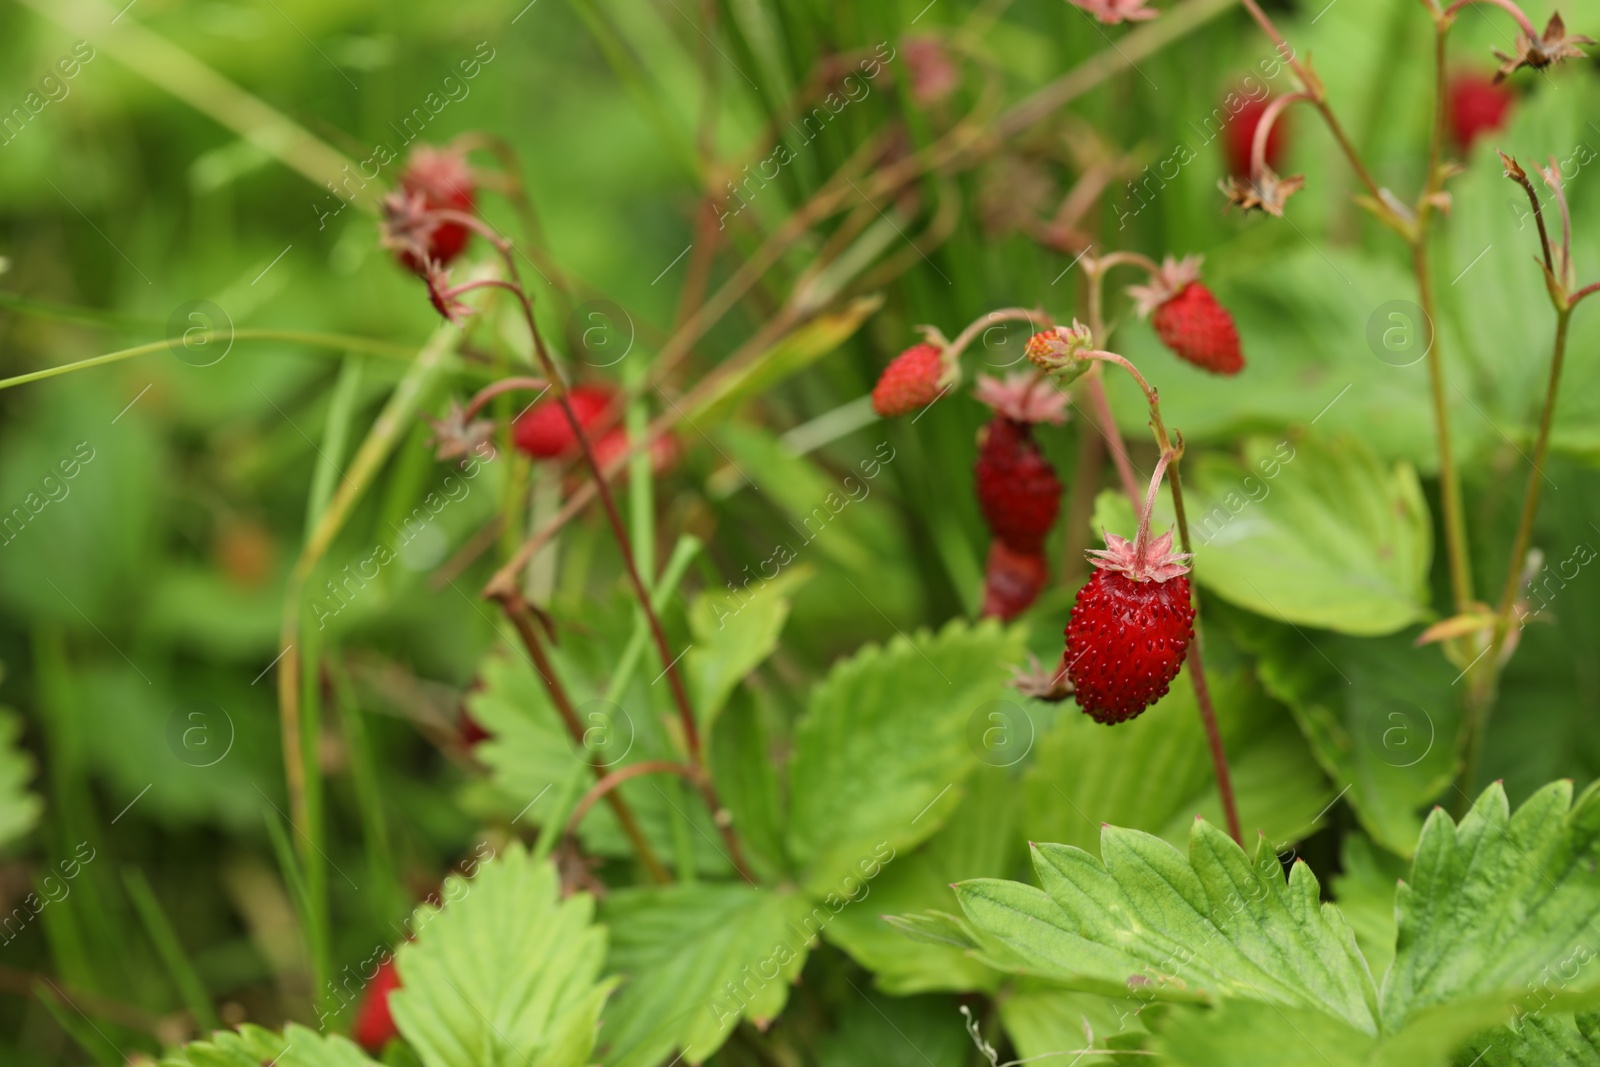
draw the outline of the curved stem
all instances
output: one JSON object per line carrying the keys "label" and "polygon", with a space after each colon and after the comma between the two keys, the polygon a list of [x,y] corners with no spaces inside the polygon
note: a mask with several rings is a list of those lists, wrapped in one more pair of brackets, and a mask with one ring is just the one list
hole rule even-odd
{"label": "curved stem", "polygon": [[523,390],[543,392],[549,389],[549,382],[541,378],[525,376],[500,379],[476,393],[463,411],[463,421],[468,421],[478,413],[494,397],[510,392]]}
{"label": "curved stem", "polygon": [[1140,496],[1137,477],[1120,432],[1115,423],[1114,417],[1099,369],[1095,367],[1082,379],[1100,432],[1107,442],[1124,491],[1135,508],[1139,506]]}
{"label": "curved stem", "polygon": [[565,834],[571,836],[593,805],[623,783],[633,778],[652,773],[669,773],[676,774],[691,782],[697,782],[698,775],[692,767],[672,760],[646,760],[623,767],[602,776],[584,795],[575,806],[566,824]]}
{"label": "curved stem", "polygon": [[988,328],[1002,322],[1025,321],[1047,328],[1053,324],[1053,319],[1041,310],[1033,310],[1021,308],[1005,308],[987,313],[968,325],[947,348],[947,358],[952,362],[956,361],[975,337]]}
{"label": "curved stem", "polygon": [[1310,92],[1301,91],[1281,95],[1270,102],[1260,117],[1253,135],[1251,155],[1251,175],[1259,175],[1265,167],[1266,148],[1273,127],[1289,106],[1296,102],[1304,100],[1315,104],[1315,98]]}
{"label": "curved stem", "polygon": [[[1526,173],[1512,157],[1501,154],[1506,176],[1522,187],[1528,196],[1536,222],[1545,267],[1554,276],[1555,269],[1550,242],[1542,210],[1542,205],[1532,184]],[[1585,293],[1580,293],[1573,297],[1574,302]]]}
{"label": "curved stem", "polygon": [[1513,0],[1458,0],[1444,11],[1444,20],[1452,20],[1458,11],[1473,3],[1484,3],[1499,7],[1511,14],[1525,34],[1532,40],[1540,40],[1540,35],[1527,15]]}
{"label": "curved stem", "polygon": [[[1085,257],[1085,272],[1094,280],[1102,279],[1112,268],[1119,266],[1136,266],[1152,276],[1160,273],[1160,266],[1151,258],[1140,253],[1127,250],[1118,250],[1097,258]],[[1099,341],[1099,332],[1091,326]]]}
{"label": "curved stem", "polygon": [[1569,299],[1569,306],[1574,306],[1582,299],[1600,290],[1600,281],[1582,289],[1573,294]]}
{"label": "curved stem", "polygon": [[1413,243],[1413,260],[1429,341],[1426,357],[1429,371],[1431,400],[1440,460],[1441,501],[1444,514],[1445,535],[1452,589],[1457,613],[1466,613],[1473,599],[1467,539],[1459,478],[1452,451],[1444,374],[1437,330],[1433,289],[1425,233]]}
{"label": "curved stem", "polygon": [[1266,34],[1275,44],[1280,55],[1295,72],[1354,171],[1372,199],[1379,204],[1384,203],[1381,190],[1364,165],[1345,131],[1327,103],[1325,90],[1320,80],[1308,66],[1302,63],[1272,22],[1255,0],[1241,0],[1242,4]]}

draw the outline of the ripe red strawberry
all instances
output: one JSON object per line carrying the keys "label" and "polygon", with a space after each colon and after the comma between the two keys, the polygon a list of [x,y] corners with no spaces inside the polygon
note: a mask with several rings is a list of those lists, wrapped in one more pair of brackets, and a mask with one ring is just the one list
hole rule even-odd
{"label": "ripe red strawberry", "polygon": [[[474,210],[476,190],[471,172],[462,152],[419,144],[410,154],[399,179],[401,190],[424,211],[451,210],[470,213]],[[443,267],[461,253],[469,236],[469,230],[461,223],[447,221],[424,225],[416,235],[416,243],[421,245],[424,254],[420,257],[413,248],[403,247],[396,250],[397,261],[409,271],[422,275],[429,259]]]}
{"label": "ripe red strawberry", "polygon": [[1163,343],[1182,359],[1213,373],[1227,375],[1238,373],[1244,365],[1239,336],[1231,314],[1217,302],[1209,289],[1199,281],[1199,257],[1186,257],[1181,263],[1169,256],[1147,286],[1130,286],[1128,292],[1136,298],[1139,314],[1151,316],[1153,326]]}
{"label": "ripe red strawberry", "polygon": [[1490,77],[1475,73],[1464,73],[1456,76],[1450,84],[1447,92],[1446,113],[1453,141],[1464,154],[1482,134],[1501,129],[1504,125],[1514,98],[1510,87],[1495,82]]}
{"label": "ripe red strawberry", "polygon": [[367,986],[352,1029],[352,1038],[369,1053],[378,1054],[390,1040],[399,1036],[389,1009],[389,995],[401,985],[394,958],[390,957],[380,963],[377,972]]}
{"label": "ripe red strawberry", "polygon": [[[1253,142],[1260,121],[1269,103],[1267,99],[1247,100],[1226,126],[1224,142],[1230,174],[1239,179],[1247,179],[1251,173]],[[1285,118],[1280,116],[1267,136],[1263,160],[1269,168],[1276,170],[1284,149]]]}
{"label": "ripe red strawberry", "polygon": [[[518,449],[536,459],[562,458],[577,453],[577,440],[558,400],[551,395],[537,401],[518,417],[513,425],[513,440]],[[570,388],[569,400],[580,424],[591,434],[610,412],[616,394],[610,386],[580,385]]]}
{"label": "ripe red strawberry", "polygon": [[872,391],[872,405],[879,415],[886,418],[899,416],[922,408],[933,402],[947,385],[946,366],[939,346],[923,342],[906,349],[887,366]]}
{"label": "ripe red strawberry", "polygon": [[1173,553],[1171,531],[1142,547],[1114,535],[1107,535],[1107,549],[1091,552],[1096,569],[1077,596],[1065,633],[1067,669],[1079,706],[1099,723],[1114,724],[1133,718],[1165,694],[1182,665],[1193,634],[1194,613],[1183,555]]}
{"label": "ripe red strawberry", "polygon": [[1032,438],[1031,425],[998,412],[980,433],[980,451],[975,465],[976,489],[981,511],[994,535],[1016,553],[1038,556],[1059,509],[1062,484]]}
{"label": "ripe red strawberry", "polygon": [[1007,621],[1020,614],[1033,603],[1047,579],[1047,565],[1042,555],[1020,553],[1008,547],[1003,541],[997,539],[991,542],[986,568],[982,614]]}

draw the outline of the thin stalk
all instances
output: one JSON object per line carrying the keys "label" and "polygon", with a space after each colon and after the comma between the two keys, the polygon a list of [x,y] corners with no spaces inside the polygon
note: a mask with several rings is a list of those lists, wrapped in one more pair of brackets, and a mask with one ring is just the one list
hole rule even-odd
{"label": "thin stalk", "polygon": [[[1189,675],[1207,739],[1222,804],[1230,835],[1243,847],[1242,827],[1237,808],[1226,751],[1206,678],[1203,656],[1203,634],[1198,583],[1191,581],[1190,586],[1191,600],[1195,611],[1194,632],[1188,652],[1190,666]],[[1170,465],[1169,484],[1181,549],[1185,553],[1193,553],[1180,479],[1181,456],[1174,456]]]}
{"label": "thin stalk", "polygon": [[1412,245],[1414,270],[1416,274],[1423,313],[1428,327],[1430,344],[1426,354],[1429,372],[1431,401],[1439,450],[1441,494],[1450,577],[1457,613],[1465,613],[1474,600],[1463,506],[1458,473],[1452,450],[1442,357],[1434,324],[1437,320],[1429,259],[1424,232]]}
{"label": "thin stalk", "polygon": [[[1147,541],[1155,496],[1164,472],[1169,475],[1167,479],[1172,498],[1181,551],[1193,554],[1179,474],[1183,446],[1181,434],[1175,443],[1170,439],[1160,412],[1157,392],[1131,363],[1119,354],[1091,350],[1082,356],[1121,366],[1134,378],[1146,395],[1150,410],[1151,426],[1163,451],[1149,489],[1148,500],[1134,503],[1141,517],[1134,551],[1140,555]],[[1219,792],[1230,834],[1242,848],[1243,839],[1226,751],[1205,677],[1198,584],[1190,581],[1190,594],[1195,613],[1194,635],[1188,650],[1190,676],[1213,764]]]}
{"label": "thin stalk", "polygon": [[609,795],[623,783],[634,778],[653,773],[666,773],[675,774],[692,783],[696,781],[699,772],[687,765],[673,760],[645,760],[625,766],[602,776],[583,796],[573,809],[567,821],[565,833],[570,837],[596,802]]}
{"label": "thin stalk", "polygon": [[[513,591],[498,598],[502,608],[519,635],[573,742],[582,749],[585,731],[570,698],[556,673],[537,633],[531,610],[519,593]],[[609,791],[605,796],[625,834],[630,840],[640,861],[655,882],[665,884],[671,880],[642,831],[626,799],[619,792]],[[603,779],[607,776],[603,766],[590,762],[596,778]]]}
{"label": "thin stalk", "polygon": [[1463,8],[1473,3],[1487,3],[1501,8],[1511,14],[1525,34],[1532,40],[1539,40],[1540,35],[1528,16],[1511,0],[1457,0],[1443,12],[1446,24]]}
{"label": "thin stalk", "polygon": [[1482,657],[1483,664],[1471,692],[1465,729],[1464,756],[1457,785],[1468,796],[1480,757],[1483,739],[1493,708],[1494,693],[1499,670],[1499,657],[1510,634],[1512,618],[1544,481],[1544,468],[1564,364],[1571,310],[1558,311],[1557,326],[1545,399],[1532,458],[1533,469],[1530,474],[1508,564],[1507,577],[1501,596],[1489,645]]}
{"label": "thin stalk", "polygon": [[[1136,510],[1139,506],[1138,479],[1111,409],[1099,368],[1095,366],[1085,375],[1084,382],[1100,431],[1108,445],[1124,490]],[[1086,266],[1088,294],[1087,298],[1091,338],[1094,344],[1102,346],[1108,343],[1104,321],[1104,275],[1113,267],[1120,264],[1137,265],[1154,275],[1160,268],[1149,258],[1133,252],[1113,252]]]}
{"label": "thin stalk", "polygon": [[215,340],[275,340],[299,343],[341,352],[362,352],[408,362],[415,356],[415,348],[367,338],[313,332],[260,329],[200,330],[193,335],[138,345],[93,357],[0,380],[1,390],[143,355],[183,347],[207,344]]}

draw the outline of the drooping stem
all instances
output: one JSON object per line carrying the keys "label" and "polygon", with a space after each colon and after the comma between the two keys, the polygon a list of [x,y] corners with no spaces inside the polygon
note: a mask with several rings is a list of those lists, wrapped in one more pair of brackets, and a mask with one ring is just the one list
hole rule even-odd
{"label": "drooping stem", "polygon": [[946,351],[946,358],[953,362],[958,359],[968,345],[982,332],[1000,323],[1021,321],[1033,323],[1045,329],[1052,325],[1052,319],[1040,309],[1005,308],[986,313],[966,326],[949,345]]}
{"label": "drooping stem", "polygon": [[1466,613],[1473,600],[1472,581],[1463,506],[1458,473],[1452,449],[1442,356],[1439,346],[1431,272],[1425,233],[1412,244],[1413,260],[1425,322],[1428,346],[1425,355],[1428,365],[1431,397],[1440,464],[1441,501],[1444,513],[1445,536],[1452,590],[1457,613]]}
{"label": "drooping stem", "polygon": [[1178,458],[1174,452],[1162,452],[1149,483],[1147,493],[1138,511],[1138,522],[1133,552],[1136,558],[1144,560],[1149,543],[1150,531],[1155,503],[1165,474],[1170,463]]}
{"label": "drooping stem", "polygon": [[1311,93],[1302,91],[1285,94],[1273,99],[1261,114],[1254,132],[1251,153],[1251,174],[1255,176],[1260,174],[1265,167],[1267,145],[1273,128],[1284,111],[1295,102],[1304,100],[1315,103],[1315,98]]}
{"label": "drooping stem", "polygon": [[[516,295],[534,346],[535,353],[546,379],[556,388],[556,398],[580,451],[649,629],[677,708],[690,764],[699,771],[705,766],[698,724],[677,664],[682,655],[674,656],[664,630],[634,556],[631,541],[602,468],[595,455],[587,431],[571,405],[566,383],[562,380],[537,325],[531,298],[522,284],[509,243],[489,236],[501,254],[511,281],[507,287]],[[708,775],[699,776],[700,791],[728,847],[730,861],[742,878],[755,882],[727,811],[723,808]],[[515,592],[498,586],[494,594],[503,601]],[[481,228],[474,218],[463,215],[460,220]],[[460,214],[447,211],[438,213],[442,218]]]}
{"label": "drooping stem", "polygon": [[[1203,635],[1198,582],[1190,582],[1191,601],[1195,610],[1194,633],[1188,650],[1189,674],[1212,760],[1219,793],[1230,835],[1243,847],[1242,826],[1237,808],[1226,751],[1206,678],[1203,657]],[[1193,553],[1180,479],[1181,455],[1174,457],[1171,464],[1169,482],[1181,550],[1185,553]]]}
{"label": "drooping stem", "polygon": [[536,391],[541,393],[549,388],[549,382],[542,378],[530,377],[512,377],[499,380],[487,386],[474,395],[465,408],[462,415],[463,421],[470,420],[491,400],[495,397],[511,391]]}
{"label": "drooping stem", "polygon": [[696,771],[687,765],[671,760],[646,760],[630,764],[602,775],[577,803],[568,819],[565,832],[570,836],[596,802],[609,795],[623,783],[634,778],[653,773],[666,773],[675,774],[691,782],[696,780]]}
{"label": "drooping stem", "polygon": [[1524,33],[1532,40],[1538,40],[1540,35],[1527,15],[1513,0],[1458,0],[1444,11],[1444,18],[1447,22],[1455,16],[1458,11],[1473,3],[1485,3],[1497,6],[1510,13]]}
{"label": "drooping stem", "polygon": [[1112,455],[1123,489],[1133,506],[1137,507],[1140,498],[1137,477],[1120,432],[1116,424],[1098,367],[1091,370],[1082,380],[1093,411],[1094,417]]}
{"label": "drooping stem", "polygon": [[[499,598],[502,608],[516,630],[575,745],[583,748],[585,731],[574,706],[545,651],[536,629],[531,609],[518,591],[512,590]],[[633,845],[637,856],[653,880],[663,884],[671,880],[642,831],[627,801],[620,793],[613,790],[604,794],[625,834]],[[590,765],[598,779],[604,780],[607,776],[604,767],[591,761]]]}
{"label": "drooping stem", "polygon": [[1291,66],[1338,144],[1340,149],[1372,199],[1379,204],[1384,203],[1381,190],[1363,163],[1348,136],[1327,102],[1325,89],[1320,80],[1307,64],[1301,62],[1295,52],[1255,0],[1241,0],[1242,4],[1276,46],[1280,56]]}
{"label": "drooping stem", "polygon": [[[1161,448],[1161,455],[1141,516],[1134,553],[1139,554],[1148,538],[1150,518],[1163,473],[1168,475],[1181,551],[1193,555],[1179,473],[1183,446],[1181,434],[1175,442],[1170,439],[1160,412],[1157,392],[1130,361],[1116,353],[1095,350],[1081,353],[1080,357],[1115,364],[1129,373],[1145,393],[1149,407],[1151,426]],[[1242,846],[1243,839],[1226,751],[1205,677],[1198,584],[1190,581],[1190,597],[1195,611],[1194,634],[1188,650],[1189,673],[1212,760],[1220,797],[1231,836]]]}

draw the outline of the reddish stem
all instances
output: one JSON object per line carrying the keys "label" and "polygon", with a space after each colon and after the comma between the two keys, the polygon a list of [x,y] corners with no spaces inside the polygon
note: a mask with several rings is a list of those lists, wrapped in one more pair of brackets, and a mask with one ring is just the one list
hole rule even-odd
{"label": "reddish stem", "polygon": [[492,398],[511,391],[526,390],[543,392],[549,388],[549,383],[545,379],[533,377],[511,377],[494,382],[478,392],[469,402],[463,413],[463,421],[470,421]]}
{"label": "reddish stem", "polygon": [[1473,3],[1484,3],[1499,7],[1511,14],[1529,39],[1537,41],[1541,36],[1525,12],[1512,0],[1457,0],[1443,12],[1445,20],[1452,19],[1459,10]]}
{"label": "reddish stem", "polygon": [[1251,155],[1251,175],[1259,178],[1266,166],[1265,158],[1268,140],[1273,127],[1290,105],[1301,100],[1316,102],[1310,93],[1301,91],[1282,95],[1272,100],[1263,112],[1254,131]]}
{"label": "reddish stem", "polygon": [[676,774],[691,782],[697,782],[697,774],[692,767],[672,760],[646,760],[623,767],[604,775],[587,791],[574,808],[568,820],[565,833],[570,836],[597,801],[610,795],[619,786],[630,779],[652,773],[669,773]]}

